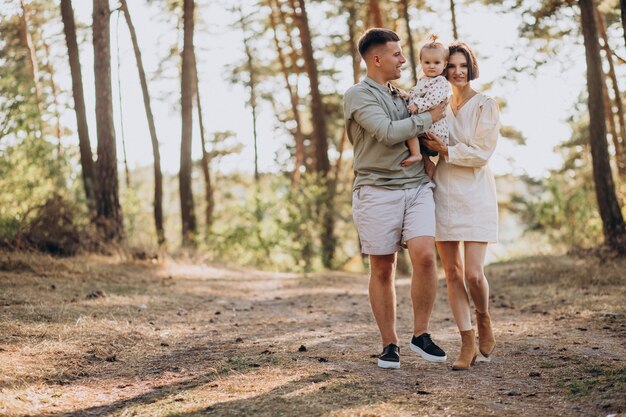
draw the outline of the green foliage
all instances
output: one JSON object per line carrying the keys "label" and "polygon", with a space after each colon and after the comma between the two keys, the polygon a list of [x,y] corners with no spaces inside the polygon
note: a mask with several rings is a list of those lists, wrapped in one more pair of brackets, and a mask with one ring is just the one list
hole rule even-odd
{"label": "green foliage", "polygon": [[0,117],[2,121],[0,128],[0,139],[9,136],[22,139],[30,132],[37,132],[40,128],[40,118],[32,77],[29,73],[28,50],[23,46],[20,36],[20,17],[16,15],[0,19],[0,34],[2,34],[2,41],[0,45]]}
{"label": "green foliage", "polygon": [[[71,177],[67,160],[59,153],[56,144],[51,143],[46,136],[50,129],[50,116],[47,112],[49,101],[48,88],[49,78],[40,73],[42,88],[41,106],[43,114],[39,110],[28,52],[20,33],[21,23],[21,10],[15,7],[14,14],[0,14],[0,108],[0,191],[0,238],[12,239],[25,222],[29,213],[37,207],[42,206],[52,195],[54,191],[66,192]],[[29,4],[30,32],[36,50],[41,50],[42,35],[41,28],[50,20],[51,8],[57,9],[53,2],[33,2]]]}
{"label": "green foliage", "polygon": [[53,192],[64,188],[65,179],[69,177],[67,165],[57,157],[55,146],[42,139],[31,137],[13,146],[7,147],[0,147],[0,189],[4,191],[0,195],[0,238],[12,238],[30,210],[41,205],[50,197]]}
{"label": "green foliage", "polygon": [[[593,178],[591,154],[588,143],[589,119],[582,114],[579,119],[571,121],[572,137],[558,147],[563,156],[564,161],[562,169],[551,171],[550,176],[538,182],[527,177],[526,182],[531,196],[513,196],[512,209],[521,214],[528,230],[545,233],[553,243],[568,248],[587,248],[599,245],[603,242],[602,221],[599,214]],[[626,194],[626,186],[619,187],[619,181],[617,181],[617,195]],[[626,208],[622,201],[622,212]],[[613,178],[618,178],[615,172]]]}
{"label": "green foliage", "polygon": [[[554,173],[543,181],[539,187],[539,191],[533,198],[523,197],[514,197],[513,204],[522,212],[524,221],[529,230],[545,233],[553,243],[566,247],[586,248],[600,244],[602,240],[602,223],[598,213],[593,184],[590,173],[580,173],[579,178],[573,178],[566,174]],[[581,178],[589,177],[585,180]]]}
{"label": "green foliage", "polygon": [[[291,187],[287,178],[282,177],[263,182],[255,192],[253,186],[249,187],[229,187],[231,197],[241,196],[237,204],[218,207],[214,231],[208,243],[210,249],[218,258],[244,264],[284,270],[311,271],[321,269],[322,230],[320,226],[322,219],[318,208],[326,193],[324,184],[313,176],[304,176],[297,187]],[[349,205],[341,204],[335,211],[342,212],[349,212]]]}

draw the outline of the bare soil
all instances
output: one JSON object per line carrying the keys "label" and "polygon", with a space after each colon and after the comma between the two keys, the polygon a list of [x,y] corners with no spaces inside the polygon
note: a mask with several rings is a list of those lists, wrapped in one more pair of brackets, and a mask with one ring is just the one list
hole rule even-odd
{"label": "bare soil", "polygon": [[406,277],[398,277],[398,331],[403,341],[401,370],[378,370],[375,357],[381,348],[367,298],[367,276],[337,272],[309,275],[273,273],[176,261],[138,261],[90,256],[61,259],[32,254],[0,253],[0,416],[236,416],[249,415],[272,416],[415,416],[604,416],[626,412],[626,261],[559,257],[531,258],[489,266],[488,273],[492,291],[492,316],[498,345],[490,362],[480,361],[469,371],[454,372],[449,368],[459,349],[459,338],[446,300],[445,281],[441,279],[430,331],[449,355],[447,364],[432,364],[421,360],[408,349],[411,330],[410,280]]}

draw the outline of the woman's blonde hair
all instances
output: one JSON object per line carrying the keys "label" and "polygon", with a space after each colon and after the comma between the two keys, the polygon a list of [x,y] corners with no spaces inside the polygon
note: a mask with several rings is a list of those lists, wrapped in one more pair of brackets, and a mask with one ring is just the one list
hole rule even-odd
{"label": "woman's blonde hair", "polygon": [[440,50],[443,54],[444,60],[448,61],[449,55],[449,48],[442,43],[437,40],[439,36],[435,34],[431,34],[427,41],[421,48],[419,54],[419,58],[421,61],[423,51],[427,49],[430,50]]}

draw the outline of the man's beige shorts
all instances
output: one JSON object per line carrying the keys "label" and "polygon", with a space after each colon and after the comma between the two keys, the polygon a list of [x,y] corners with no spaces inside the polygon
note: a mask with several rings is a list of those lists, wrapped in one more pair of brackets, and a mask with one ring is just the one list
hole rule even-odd
{"label": "man's beige shorts", "polygon": [[383,255],[392,254],[400,250],[407,241],[416,237],[428,236],[435,237],[435,208],[433,196],[434,183],[429,182],[416,188],[401,190],[393,190],[380,187],[368,186],[363,186],[353,191],[352,201],[353,217],[360,239],[363,253],[371,255]]}

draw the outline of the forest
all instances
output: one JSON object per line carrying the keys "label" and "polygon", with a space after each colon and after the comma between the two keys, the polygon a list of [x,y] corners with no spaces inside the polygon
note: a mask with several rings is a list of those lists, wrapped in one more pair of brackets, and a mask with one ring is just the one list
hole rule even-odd
{"label": "forest", "polygon": [[[0,0],[0,373],[0,414],[9,416],[156,415],[619,415],[626,412],[626,297],[626,0],[64,0]],[[446,43],[461,39],[475,48],[482,72],[474,87],[497,100],[502,119],[497,151],[490,163],[496,175],[500,234],[498,243],[489,247],[487,258],[500,355],[460,377],[439,366],[440,379],[418,362],[389,376],[367,366],[379,346],[367,294],[368,267],[352,218],[353,152],[344,124],[343,94],[367,75],[356,45],[363,31],[373,27],[388,28],[398,33],[407,62],[396,86],[408,90],[419,80],[419,48],[433,32]],[[456,342],[441,268],[431,326],[453,350]],[[398,253],[398,316],[400,331],[407,331],[411,317],[408,290],[411,265],[406,252]]]}

